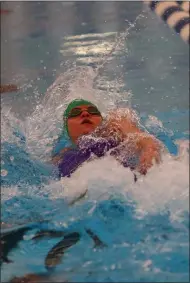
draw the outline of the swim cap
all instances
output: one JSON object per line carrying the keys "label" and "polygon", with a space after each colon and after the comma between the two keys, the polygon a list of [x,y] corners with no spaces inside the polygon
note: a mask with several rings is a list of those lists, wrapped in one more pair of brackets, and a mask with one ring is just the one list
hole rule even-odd
{"label": "swim cap", "polygon": [[66,132],[69,137],[70,137],[69,135],[68,126],[68,122],[67,124],[69,114],[72,109],[78,106],[85,105],[95,106],[96,107],[94,104],[87,100],[81,99],[76,99],[69,103],[69,104],[64,112],[63,116],[64,122],[64,128],[63,128]]}

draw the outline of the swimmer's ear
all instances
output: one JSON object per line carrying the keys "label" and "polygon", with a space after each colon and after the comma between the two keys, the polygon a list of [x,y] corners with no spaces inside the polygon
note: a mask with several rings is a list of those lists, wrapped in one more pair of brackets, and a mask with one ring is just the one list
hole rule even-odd
{"label": "swimmer's ear", "polygon": [[9,85],[0,85],[0,93],[4,93],[18,91],[19,89],[16,85],[12,84],[7,84]]}

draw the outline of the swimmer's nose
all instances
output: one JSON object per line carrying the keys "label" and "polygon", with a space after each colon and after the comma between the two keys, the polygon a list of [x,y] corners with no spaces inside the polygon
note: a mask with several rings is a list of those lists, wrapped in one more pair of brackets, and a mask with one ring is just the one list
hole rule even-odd
{"label": "swimmer's nose", "polygon": [[85,118],[90,116],[91,115],[87,112],[89,111],[84,110],[83,112],[82,110],[81,117],[81,118]]}

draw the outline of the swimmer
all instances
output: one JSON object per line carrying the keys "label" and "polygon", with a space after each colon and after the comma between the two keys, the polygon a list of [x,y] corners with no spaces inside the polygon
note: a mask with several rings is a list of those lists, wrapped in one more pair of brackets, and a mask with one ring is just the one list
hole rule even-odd
{"label": "swimmer", "polygon": [[122,109],[111,111],[106,118],[103,118],[101,113],[95,105],[89,101],[81,99],[74,99],[67,107],[63,115],[64,125],[63,133],[66,133],[71,141],[71,146],[67,147],[61,147],[62,136],[59,139],[53,150],[52,159],[53,164],[58,166],[61,177],[69,176],[85,161],[95,157],[102,157],[107,153],[115,157],[124,167],[128,167],[132,170],[136,170],[145,175],[155,162],[160,164],[161,158],[161,143],[153,136],[142,131],[137,125],[133,118],[132,112],[128,109]]}

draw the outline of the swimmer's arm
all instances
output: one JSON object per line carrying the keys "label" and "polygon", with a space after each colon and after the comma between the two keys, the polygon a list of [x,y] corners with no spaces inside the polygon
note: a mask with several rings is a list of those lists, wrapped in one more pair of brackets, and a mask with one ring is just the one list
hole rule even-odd
{"label": "swimmer's arm", "polygon": [[141,174],[146,174],[148,169],[153,165],[153,160],[154,160],[158,163],[160,162],[161,158],[161,144],[156,138],[149,134],[142,131],[135,123],[130,116],[129,114],[128,117],[117,112],[110,114],[107,124],[108,129],[108,133],[110,129],[115,129],[115,131],[117,131],[120,136],[121,141],[127,141],[129,148],[132,143],[135,148],[136,153],[140,155],[139,161],[139,165],[137,169]]}
{"label": "swimmer's arm", "polygon": [[134,119],[133,117],[133,113],[131,109],[119,109],[113,112],[110,112],[107,119],[108,119],[108,123],[111,127],[115,127],[122,132],[124,137],[130,133],[140,133],[142,132],[137,125],[137,123]]}
{"label": "swimmer's arm", "polygon": [[147,172],[152,166],[154,161],[158,164],[160,163],[161,159],[161,143],[153,136],[149,134],[144,132],[140,129],[133,123],[130,122],[130,120],[121,122],[121,128],[123,132],[124,137],[124,141],[128,141],[129,147],[133,144],[134,147],[137,155],[139,155],[139,166],[135,169],[141,173],[141,174],[145,175]]}
{"label": "swimmer's arm", "polygon": [[136,169],[139,172],[144,175],[146,175],[147,171],[153,166],[154,162],[158,164],[160,163],[161,159],[161,149],[163,148],[160,141],[159,141],[154,137],[153,136],[138,129],[136,132],[134,131],[128,134],[124,140],[127,147],[130,149],[130,147],[134,150],[134,154],[137,154],[139,157],[139,163]]}
{"label": "swimmer's arm", "polygon": [[119,111],[111,112],[108,115],[101,126],[95,131],[97,136],[105,138],[109,138],[110,136],[114,137],[113,136],[120,142],[123,142],[129,133],[141,133],[141,131],[132,119],[132,118],[129,114],[126,118],[126,115],[121,113],[119,109]]}
{"label": "swimmer's arm", "polygon": [[161,159],[161,151],[162,147],[160,142],[154,137],[153,137],[149,134],[146,133],[146,134],[142,132],[141,134],[136,137],[137,141],[136,143],[138,152],[140,153],[139,162],[138,168],[137,169],[140,173],[145,175],[147,172],[152,166],[154,161],[158,164],[160,163]]}

